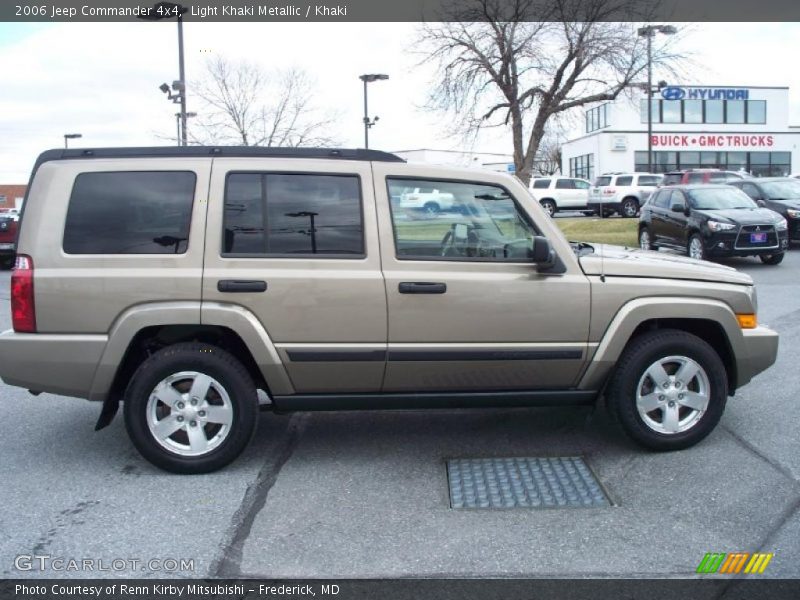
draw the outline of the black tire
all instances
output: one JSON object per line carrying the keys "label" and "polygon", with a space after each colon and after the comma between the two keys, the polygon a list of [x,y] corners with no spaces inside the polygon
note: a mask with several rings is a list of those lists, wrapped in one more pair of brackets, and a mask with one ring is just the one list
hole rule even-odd
{"label": "black tire", "polygon": [[620,210],[620,215],[624,218],[635,218],[639,213],[639,201],[635,198],[630,197],[624,199],[621,205]]}
{"label": "black tire", "polygon": [[[657,246],[652,243],[652,234],[650,231],[649,227],[645,226],[640,228],[639,235],[639,245],[641,249],[648,250],[657,250]],[[643,233],[646,233],[650,241],[645,245],[642,239],[643,237]]]}
{"label": "black tire", "polygon": [[785,255],[784,251],[779,253],[766,255],[759,255],[760,260],[767,265],[779,265],[783,260]]}
{"label": "black tire", "polygon": [[[710,345],[696,336],[680,330],[664,329],[642,334],[629,342],[618,362],[605,394],[607,405],[612,415],[624,431],[633,441],[646,448],[658,451],[669,451],[687,448],[704,439],[717,425],[724,411],[728,391],[726,370],[720,357]],[[710,389],[708,405],[690,428],[683,432],[669,433],[659,432],[648,426],[639,413],[636,402],[637,388],[647,369],[659,359],[672,356],[688,357],[700,365],[708,378]]]}
{"label": "black tire", "polygon": [[432,218],[438,216],[441,211],[440,206],[435,202],[429,202],[424,205],[423,210],[425,215]]}
{"label": "black tire", "polygon": [[557,211],[557,207],[556,203],[552,200],[548,199],[543,199],[545,200],[540,201],[540,204],[547,214],[552,217]]}
{"label": "black tire", "polygon": [[[208,473],[224,467],[241,454],[253,436],[259,412],[257,390],[246,368],[229,353],[212,345],[201,343],[178,343],[159,350],[144,361],[135,372],[126,389],[124,401],[124,412],[126,428],[134,445],[144,458],[159,468],[175,473],[188,474]],[[159,443],[148,425],[148,402],[157,385],[171,375],[184,371],[193,371],[210,376],[223,387],[229,398],[232,409],[232,416],[228,433],[219,444],[207,453],[197,456],[185,456],[167,449]],[[207,426],[214,426],[211,422],[202,426],[205,432]]]}
{"label": "black tire", "polygon": [[699,256],[693,257],[702,260],[707,260],[707,253],[702,238],[698,233],[693,233],[690,237],[687,243],[686,252],[688,257],[692,257],[692,252],[691,248],[694,240],[698,240],[700,253]]}

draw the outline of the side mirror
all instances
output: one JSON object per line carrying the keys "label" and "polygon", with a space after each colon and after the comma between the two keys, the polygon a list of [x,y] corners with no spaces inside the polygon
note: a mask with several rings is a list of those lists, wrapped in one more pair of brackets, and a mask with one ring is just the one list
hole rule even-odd
{"label": "side mirror", "polygon": [[530,256],[533,262],[540,268],[547,268],[552,267],[555,263],[555,253],[551,246],[549,241],[547,238],[540,236],[534,236]]}
{"label": "side mirror", "polygon": [[675,203],[671,205],[671,211],[673,212],[682,213],[686,213],[686,208],[685,204],[681,203]]}

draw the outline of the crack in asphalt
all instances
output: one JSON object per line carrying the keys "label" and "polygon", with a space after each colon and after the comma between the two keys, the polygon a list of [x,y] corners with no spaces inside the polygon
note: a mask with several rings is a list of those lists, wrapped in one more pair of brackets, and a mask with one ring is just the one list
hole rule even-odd
{"label": "crack in asphalt", "polygon": [[242,502],[232,518],[226,543],[222,543],[219,557],[213,561],[209,569],[209,576],[217,578],[241,578],[241,565],[244,545],[250,535],[255,518],[265,506],[267,498],[283,467],[295,451],[308,419],[308,414],[296,413],[289,418],[285,436],[274,452],[270,455],[262,466],[255,481],[247,487]]}
{"label": "crack in asphalt", "polygon": [[761,451],[752,444],[740,436],[728,427],[723,425],[722,429],[728,433],[739,445],[759,458],[768,464],[777,471],[796,485],[800,485],[800,482],[789,469],[767,455]]}

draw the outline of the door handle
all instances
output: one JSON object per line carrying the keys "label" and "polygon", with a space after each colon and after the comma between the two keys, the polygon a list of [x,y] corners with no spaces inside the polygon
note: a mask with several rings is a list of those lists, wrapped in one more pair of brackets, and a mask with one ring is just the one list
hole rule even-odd
{"label": "door handle", "polygon": [[257,280],[219,280],[217,286],[218,292],[234,293],[257,292],[263,292],[267,290],[267,284],[265,281]]}
{"label": "door handle", "polygon": [[431,282],[400,282],[398,288],[400,294],[445,294],[447,287],[445,283]]}

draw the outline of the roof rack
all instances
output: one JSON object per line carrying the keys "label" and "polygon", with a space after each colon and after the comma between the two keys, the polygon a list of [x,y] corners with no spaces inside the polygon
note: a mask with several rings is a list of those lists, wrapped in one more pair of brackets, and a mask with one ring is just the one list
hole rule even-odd
{"label": "roof rack", "polygon": [[259,157],[351,160],[381,162],[405,162],[405,160],[393,154],[376,150],[362,149],[315,148],[307,147],[300,148],[239,146],[201,146],[169,147],[160,147],[81,148],[48,150],[42,153],[37,161],[37,165],[47,161],[67,159],[167,157]]}

